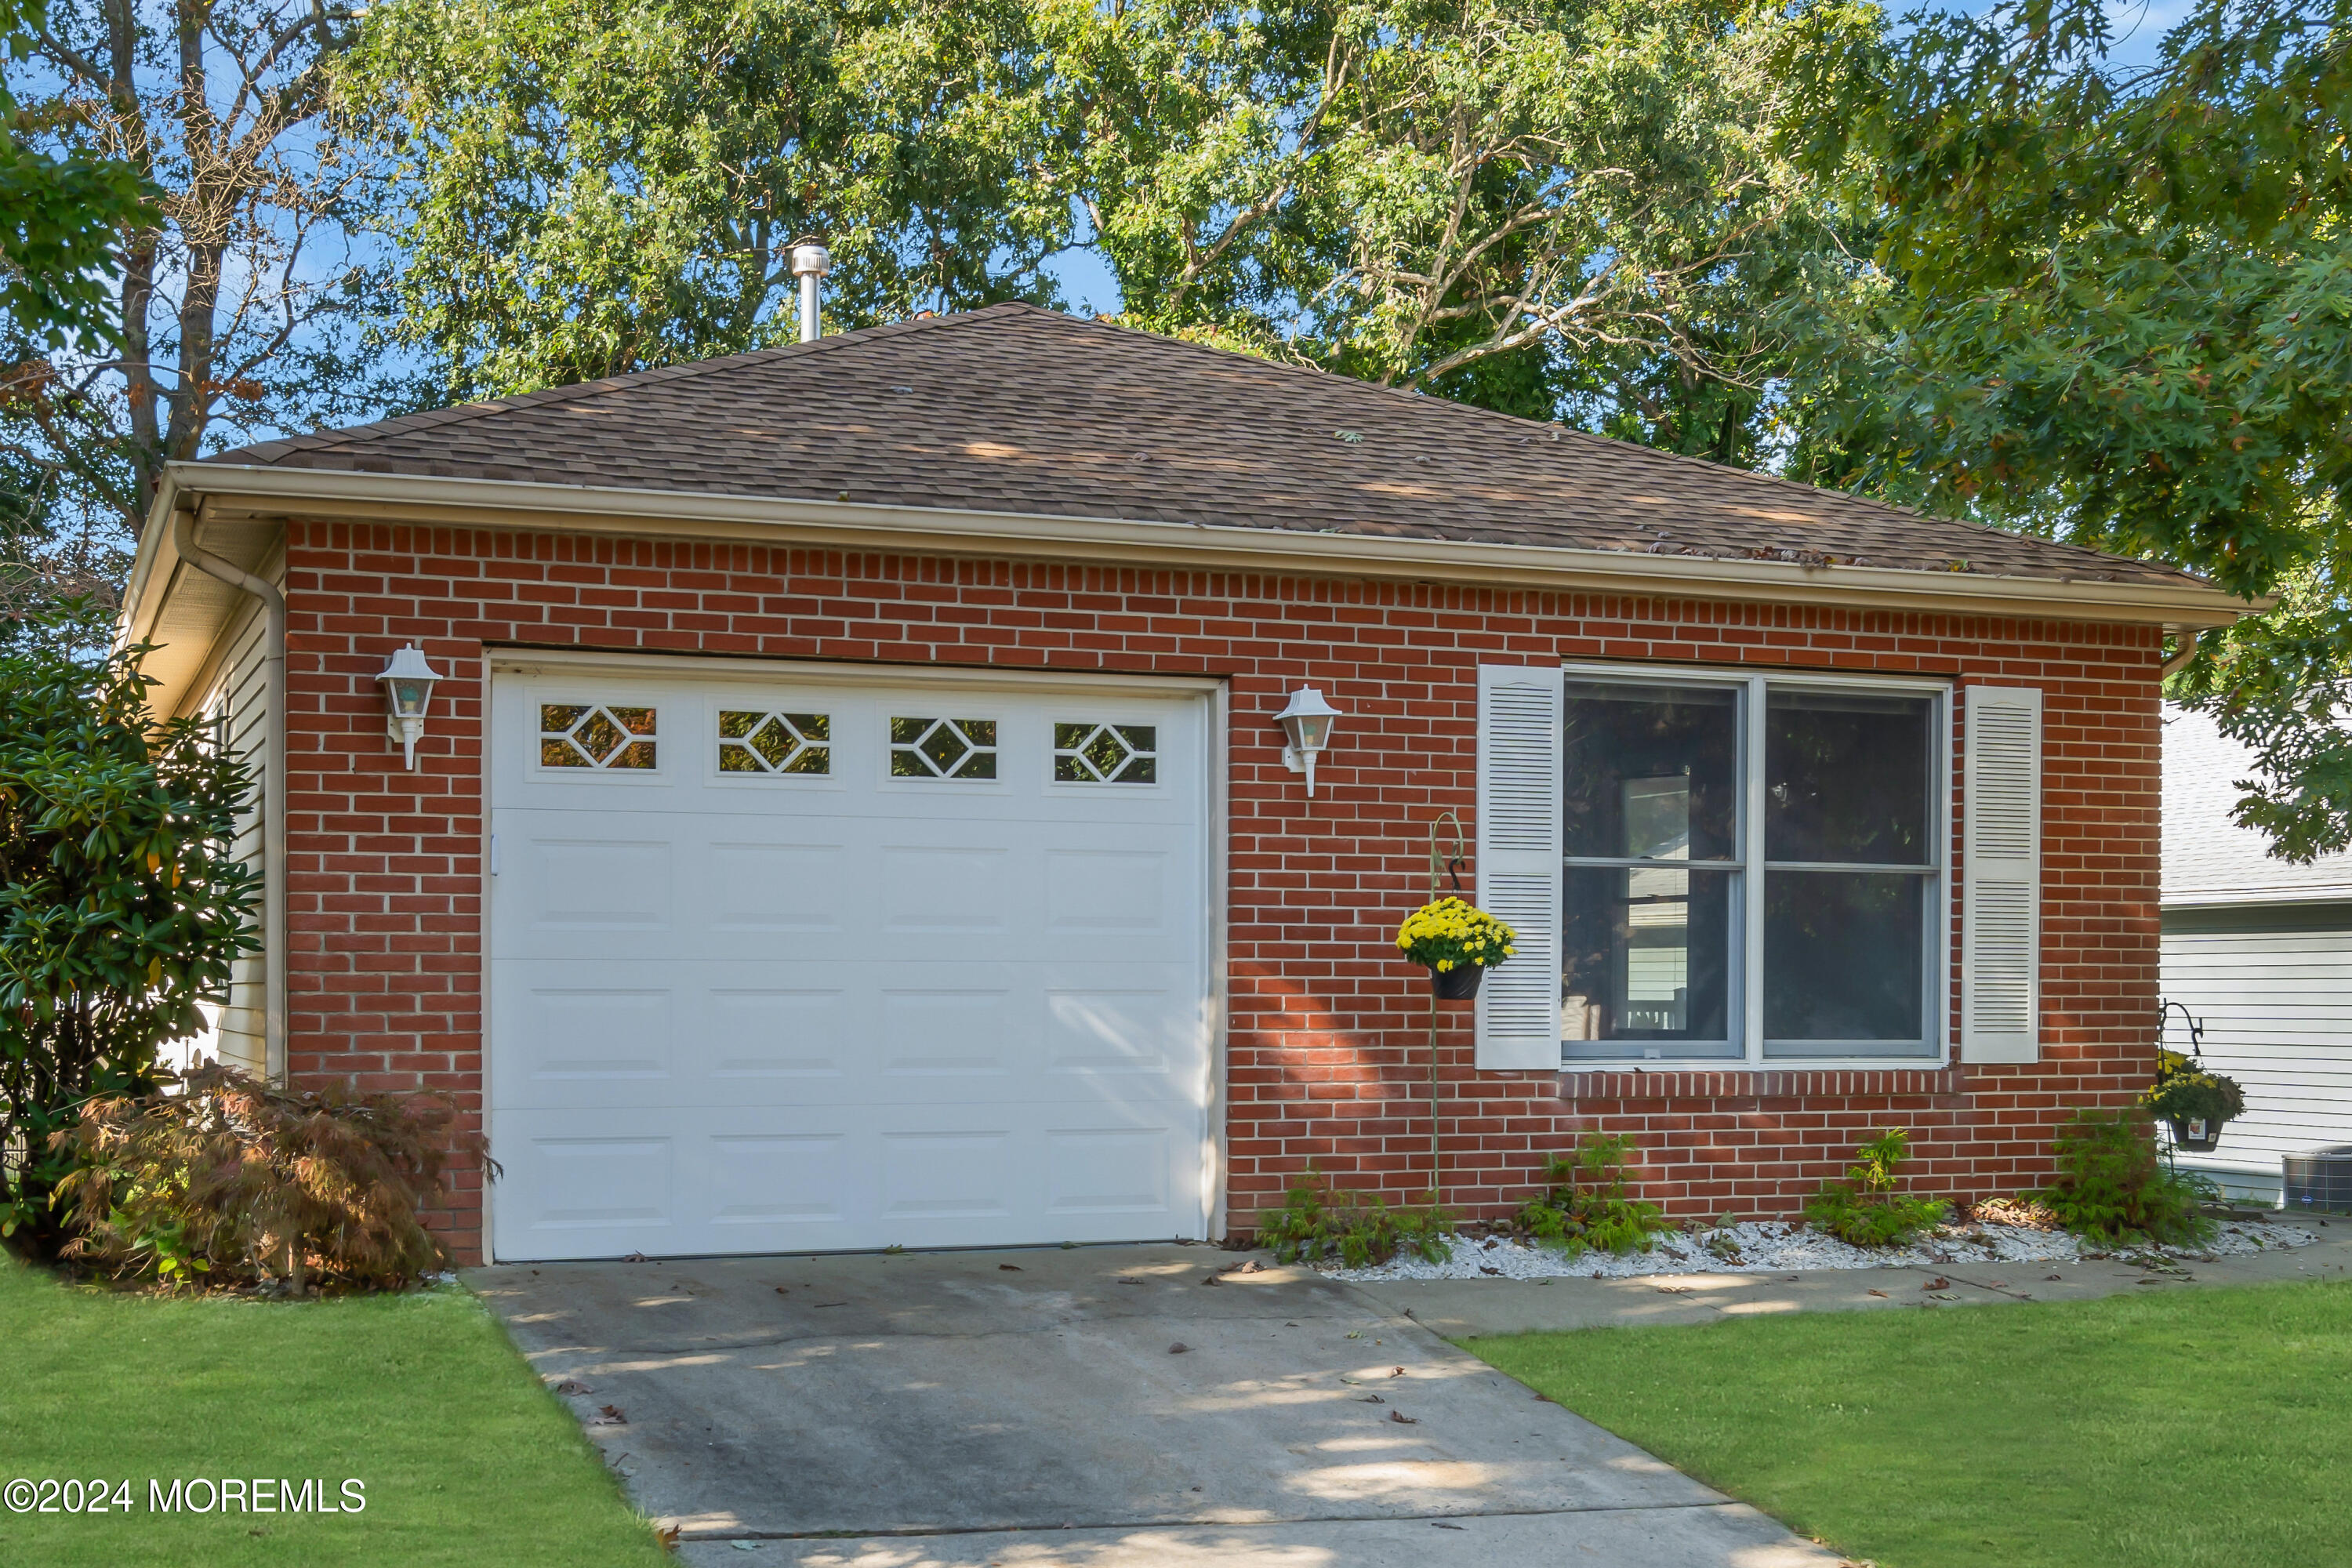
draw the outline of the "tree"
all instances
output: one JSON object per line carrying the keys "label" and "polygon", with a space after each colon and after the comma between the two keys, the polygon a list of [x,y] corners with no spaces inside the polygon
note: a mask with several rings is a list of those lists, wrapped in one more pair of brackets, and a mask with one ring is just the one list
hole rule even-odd
{"label": "tree", "polygon": [[[10,332],[51,348],[62,348],[78,336],[99,344],[113,341],[114,323],[105,310],[105,272],[113,259],[118,232],[145,218],[144,192],[134,168],[125,162],[81,155],[55,157],[26,142],[23,132],[40,117],[22,113],[4,73],[0,75],[0,314]],[[46,0],[0,0],[0,65],[14,64],[32,53],[46,19]]]}
{"label": "tree", "polygon": [[[1043,0],[1041,25],[1057,64],[1062,139],[1094,231],[1138,323],[1302,358],[1387,384],[1427,389],[1545,418],[1564,414],[1663,445],[1752,461],[1768,385],[1804,355],[1801,310],[1770,309],[1776,299],[1851,291],[1862,272],[1841,241],[1842,220],[1777,150],[1784,20],[1777,9],[1710,0],[1486,0],[1436,7],[1413,0],[1308,1],[1272,10],[1160,0],[1101,8],[1081,0]],[[1876,36],[1875,13],[1853,11],[1845,25],[1857,37]]]}
{"label": "tree", "polygon": [[199,1001],[225,1001],[235,955],[258,945],[254,917],[259,874],[231,852],[235,813],[251,787],[243,765],[207,726],[185,720],[152,727],[137,647],[89,664],[44,651],[0,655],[0,1234],[48,1252],[64,1239],[48,1199],[72,1162],[48,1142],[93,1095],[140,1092],[153,1086],[158,1047],[202,1029]]}
{"label": "tree", "polygon": [[2093,0],[2036,0],[1977,17],[1932,16],[1900,45],[1853,39],[1834,12],[1815,12],[1791,35],[1790,70],[1809,108],[1802,157],[1823,177],[1865,171],[1871,183],[1850,199],[1881,208],[1877,262],[1888,282],[1883,312],[1855,350],[1867,373],[1841,384],[1815,414],[1861,454],[1851,482],[1928,508],[2185,567],[2246,598],[2284,592],[2284,608],[2205,639],[2173,688],[2255,749],[2262,776],[2243,782],[2238,820],[2274,835],[2276,852],[2297,860],[2352,843],[2352,736],[2339,721],[2352,700],[2352,5],[2346,0],[2203,0],[2166,37],[2156,67],[2133,76],[2108,70],[2105,14]]}
{"label": "tree", "polygon": [[31,58],[47,74],[25,100],[25,112],[60,155],[124,163],[159,194],[151,214],[121,235],[107,309],[117,352],[62,351],[20,334],[0,346],[0,460],[40,503],[53,532],[121,550],[133,540],[167,464],[268,432],[310,427],[373,406],[381,392],[350,358],[351,263],[341,221],[357,168],[323,118],[331,63],[350,40],[350,14],[322,0],[60,0],[31,34]]}
{"label": "tree", "polygon": [[392,342],[428,355],[439,387],[452,397],[495,395],[759,347],[794,336],[789,250],[796,237],[821,235],[834,252],[827,312],[853,324],[1017,298],[1053,299],[1042,264],[1069,233],[1068,198],[1038,174],[1035,80],[1043,69],[1018,0],[949,5],[802,0],[395,0],[373,11],[344,77],[342,102],[353,123],[388,150],[392,174],[376,218],[401,258],[378,279],[393,311]]}

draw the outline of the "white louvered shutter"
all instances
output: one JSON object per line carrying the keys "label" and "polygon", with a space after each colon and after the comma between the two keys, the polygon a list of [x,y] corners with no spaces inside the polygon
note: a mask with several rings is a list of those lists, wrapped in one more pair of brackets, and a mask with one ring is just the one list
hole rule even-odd
{"label": "white louvered shutter", "polygon": [[1476,1004],[1476,1066],[1483,1070],[1558,1070],[1562,1060],[1559,1019],[1559,927],[1561,920],[1562,742],[1563,670],[1552,668],[1483,667],[1479,669],[1477,883],[1480,906],[1511,925],[1517,935],[1513,956],[1486,974]]}
{"label": "white louvered shutter", "polygon": [[1965,690],[1964,864],[1961,1018],[1962,1060],[1971,1063],[2030,1063],[2039,1059],[2038,992],[2042,694],[2040,689],[1971,686]]}

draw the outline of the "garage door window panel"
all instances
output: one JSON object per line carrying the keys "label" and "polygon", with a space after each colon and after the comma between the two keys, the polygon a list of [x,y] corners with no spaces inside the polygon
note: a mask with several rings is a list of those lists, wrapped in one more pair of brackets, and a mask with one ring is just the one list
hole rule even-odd
{"label": "garage door window panel", "polygon": [[824,713],[722,709],[718,715],[718,766],[724,773],[812,777],[830,774],[831,747],[831,719]]}
{"label": "garage door window panel", "polygon": [[893,716],[890,721],[890,773],[897,778],[990,781],[998,777],[997,724],[994,720]]}
{"label": "garage door window panel", "polygon": [[543,703],[539,706],[540,724],[539,757],[541,767],[599,770],[650,771],[656,767],[656,710],[654,707],[604,703]]}
{"label": "garage door window panel", "polygon": [[1157,782],[1158,732],[1153,725],[1057,721],[1055,725],[1055,782],[1082,784],[1150,784]]}

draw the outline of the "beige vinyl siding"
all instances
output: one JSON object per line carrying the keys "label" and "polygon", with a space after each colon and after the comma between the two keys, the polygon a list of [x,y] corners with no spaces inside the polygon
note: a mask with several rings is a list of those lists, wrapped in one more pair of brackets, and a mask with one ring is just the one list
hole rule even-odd
{"label": "beige vinyl siding", "polygon": [[[2162,988],[2167,1000],[2179,1003],[2205,1025],[2201,1053],[2210,1068],[2238,1079],[2247,1096],[2248,1112],[2227,1127],[2211,1154],[2182,1155],[2183,1163],[2221,1170],[2258,1169],[2275,1176],[2280,1156],[2352,1142],[2352,929],[2212,929],[2231,918],[2221,910],[2168,916],[2162,944]],[[2352,905],[2309,920],[2352,926]],[[2174,1013],[2166,1044],[2185,1050],[2188,1037]]]}
{"label": "beige vinyl siding", "polygon": [[[225,725],[226,742],[248,768],[253,785],[246,807],[237,816],[235,852],[259,874],[264,861],[263,772],[266,761],[267,681],[264,658],[267,618],[251,605],[232,623],[203,702],[194,711]],[[210,1037],[193,1042],[195,1055],[209,1056],[259,1074],[267,1070],[265,963],[257,949],[236,960],[227,1005],[212,1010],[215,1023]]]}

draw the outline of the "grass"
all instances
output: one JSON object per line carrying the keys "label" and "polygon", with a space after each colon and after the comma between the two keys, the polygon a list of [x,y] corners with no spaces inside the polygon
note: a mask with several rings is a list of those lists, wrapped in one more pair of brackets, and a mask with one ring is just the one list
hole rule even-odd
{"label": "grass", "polygon": [[[541,1385],[479,1302],[460,1289],[298,1304],[124,1296],[76,1287],[0,1257],[0,1479],[74,1477],[131,1480],[136,1511],[79,1516],[0,1511],[0,1562],[70,1568],[90,1565],[458,1565],[657,1564],[666,1560],[648,1526],[625,1502],[571,1416]],[[347,1477],[365,1482],[363,1513],[149,1513],[149,1479],[323,1478],[335,1496]]]}
{"label": "grass", "polygon": [[2341,1510],[2352,1489],[2352,1285],[2294,1282],[1966,1310],[1803,1314],[1697,1326],[1620,1329],[1473,1340],[1468,1350],[1580,1414],[1841,1552],[1887,1568],[2297,1568],[2351,1560]]}

